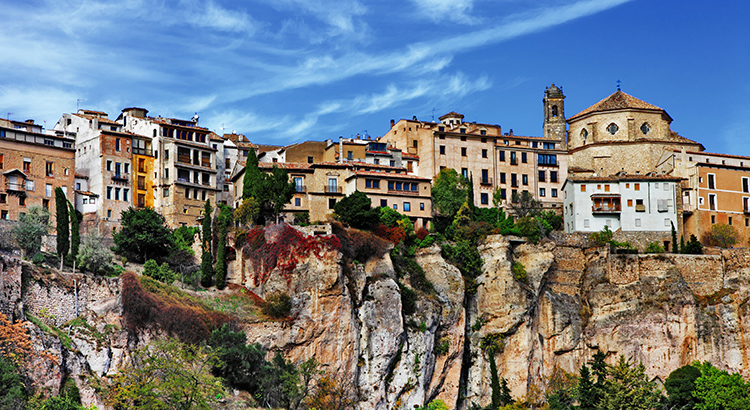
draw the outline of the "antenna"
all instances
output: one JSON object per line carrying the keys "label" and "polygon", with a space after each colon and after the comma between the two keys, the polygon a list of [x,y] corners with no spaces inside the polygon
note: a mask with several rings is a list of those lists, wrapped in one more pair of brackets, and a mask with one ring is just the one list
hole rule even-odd
{"label": "antenna", "polygon": [[80,108],[79,105],[81,104],[79,103],[86,100],[84,99],[79,98],[76,100],[77,108],[77,112]]}
{"label": "antenna", "polygon": [[5,119],[9,120],[10,115],[14,113],[10,112],[8,112],[7,114],[7,118]]}
{"label": "antenna", "polygon": [[435,122],[435,107],[433,107],[432,112],[432,122]]}
{"label": "antenna", "polygon": [[621,91],[621,81],[619,79],[616,81],[617,85],[617,91]]}

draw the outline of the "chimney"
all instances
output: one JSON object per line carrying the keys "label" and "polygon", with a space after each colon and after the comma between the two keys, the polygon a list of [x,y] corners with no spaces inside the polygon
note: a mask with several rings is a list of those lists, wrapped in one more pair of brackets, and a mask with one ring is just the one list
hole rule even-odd
{"label": "chimney", "polygon": [[391,119],[390,122],[390,127],[393,128],[395,124],[395,120],[393,119]]}
{"label": "chimney", "polygon": [[417,116],[413,116],[413,121],[417,121]]}
{"label": "chimney", "polygon": [[508,135],[513,136],[513,129],[511,129],[510,128],[509,133]]}

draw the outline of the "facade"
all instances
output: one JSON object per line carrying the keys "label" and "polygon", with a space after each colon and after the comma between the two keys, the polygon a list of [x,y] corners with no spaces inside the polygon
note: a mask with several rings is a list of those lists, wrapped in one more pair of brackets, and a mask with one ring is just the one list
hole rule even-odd
{"label": "facade", "polygon": [[55,188],[61,187],[71,201],[74,201],[75,150],[74,146],[75,140],[70,136],[52,131],[44,133],[41,127],[30,120],[23,122],[0,119],[0,171],[3,175],[3,182],[0,188],[0,219],[17,221],[20,215],[33,206],[43,207],[50,211],[53,218],[55,214],[54,193]]}
{"label": "facade", "polygon": [[154,161],[154,179],[153,183],[154,201],[154,209],[164,217],[171,228],[182,226],[194,226],[199,225],[206,199],[215,205],[220,190],[217,185],[217,149],[211,145],[210,132],[207,128],[199,127],[197,116],[190,120],[147,116],[148,111],[142,108],[124,108],[118,120],[128,132],[151,139],[151,145]]}
{"label": "facade", "polygon": [[565,232],[599,232],[606,226],[612,231],[637,232],[671,232],[672,226],[679,228],[682,214],[680,184],[682,178],[660,175],[629,175],[622,173],[607,177],[568,177],[563,188],[564,204],[563,211]]}
{"label": "facade", "polygon": [[[122,125],[108,118],[107,113],[82,109],[73,114],[64,114],[56,124],[54,129],[58,132],[75,135],[76,143],[75,163],[77,173],[88,178],[88,186],[87,191],[97,195],[94,212],[84,212],[83,208],[77,210],[83,213],[83,228],[98,226],[104,235],[119,227],[121,213],[133,205],[134,185],[135,174],[133,168],[132,135],[122,131]],[[85,209],[90,211],[93,207],[89,206]]]}
{"label": "facade", "polygon": [[415,175],[432,180],[443,168],[452,168],[467,178],[473,179],[476,206],[487,207],[493,206],[492,200],[494,192],[499,190],[503,200],[513,200],[513,194],[528,191],[547,208],[559,209],[563,203],[560,194],[567,170],[567,152],[565,148],[565,120],[562,91],[553,85],[547,89],[543,102],[545,107],[544,138],[513,135],[512,130],[503,134],[500,125],[465,122],[462,114],[451,112],[440,117],[438,122],[419,121],[415,116],[410,120],[391,121],[391,129],[378,141],[387,143],[391,147],[402,150],[404,155],[417,159],[418,166],[414,171]]}

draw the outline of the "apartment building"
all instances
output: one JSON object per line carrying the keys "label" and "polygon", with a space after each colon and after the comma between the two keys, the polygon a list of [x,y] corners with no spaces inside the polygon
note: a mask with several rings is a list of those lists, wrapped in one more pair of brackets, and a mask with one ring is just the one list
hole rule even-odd
{"label": "apartment building", "polygon": [[646,175],[627,174],[623,172],[616,175],[604,177],[578,176],[568,176],[563,189],[564,204],[563,211],[565,232],[599,232],[606,226],[612,231],[639,232],[671,232],[672,226],[676,229],[680,225],[682,213],[680,183],[682,178],[653,173]]}
{"label": "apartment building", "polygon": [[212,146],[209,129],[198,126],[198,116],[194,117],[190,120],[147,116],[148,110],[142,108],[133,107],[123,109],[118,119],[126,131],[144,137],[150,138],[154,161],[154,209],[164,216],[168,224],[173,228],[181,226],[194,226],[199,224],[206,199],[215,205],[220,190],[217,186],[217,149]]}
{"label": "apartment building", "polygon": [[0,187],[0,219],[17,221],[20,215],[34,205],[48,209],[54,219],[54,189],[60,186],[69,199],[74,200],[73,195],[75,168],[75,140],[70,136],[52,131],[44,132],[41,126],[30,120],[24,122],[0,119],[0,171],[3,175],[3,183]]}
{"label": "apartment building", "polygon": [[134,185],[132,135],[122,130],[122,125],[108,118],[107,112],[81,109],[72,114],[63,114],[54,127],[55,131],[66,134],[75,135],[76,145],[75,159],[76,165],[76,173],[87,177],[88,185],[87,191],[97,195],[94,208],[89,202],[85,210],[96,209],[92,212],[84,212],[83,208],[78,209],[83,215],[83,229],[93,226],[98,226],[103,234],[109,234],[115,228],[119,228],[121,213],[133,205]]}

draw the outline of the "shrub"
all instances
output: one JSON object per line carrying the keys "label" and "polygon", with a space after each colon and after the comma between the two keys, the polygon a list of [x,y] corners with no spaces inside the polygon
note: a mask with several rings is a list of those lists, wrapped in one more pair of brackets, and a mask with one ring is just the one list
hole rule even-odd
{"label": "shrub", "polygon": [[689,242],[682,247],[682,252],[685,254],[702,254],[702,244],[698,240],[695,235],[691,235]]}
{"label": "shrub", "polygon": [[111,272],[113,267],[118,265],[112,264],[113,255],[111,251],[104,246],[101,237],[95,231],[91,231],[85,238],[79,249],[77,257],[77,262],[80,269],[91,272],[95,274],[107,274]]}
{"label": "shrub", "polygon": [[645,250],[645,253],[649,254],[660,253],[665,253],[665,251],[664,247],[657,242],[652,242],[647,245],[647,246]]}
{"label": "shrub", "polygon": [[523,264],[519,262],[513,262],[512,267],[511,269],[514,276],[517,280],[523,283],[527,283],[528,281],[528,275]]}
{"label": "shrub", "polygon": [[429,232],[427,229],[423,228],[419,228],[416,232],[416,236],[420,241],[425,239],[429,234]]}
{"label": "shrub", "polygon": [[405,240],[407,236],[403,228],[399,226],[390,227],[383,224],[379,224],[375,229],[374,232],[377,236],[395,244],[397,244]]}
{"label": "shrub", "polygon": [[306,212],[302,212],[295,215],[294,222],[295,223],[301,226],[306,226],[310,224],[310,217],[309,212],[305,211]]}
{"label": "shrub", "polygon": [[417,295],[415,291],[403,285],[399,284],[401,295],[402,309],[403,315],[410,315],[416,312],[416,307]]}
{"label": "shrub", "polygon": [[724,224],[714,224],[709,232],[705,234],[704,242],[711,246],[715,246],[723,248],[728,248],[739,242],[739,234],[733,226]]}
{"label": "shrub", "polygon": [[524,216],[517,221],[516,224],[522,235],[523,236],[533,243],[538,243],[543,233],[537,220],[537,219],[531,216]]}
{"label": "shrub", "polygon": [[351,260],[356,260],[365,262],[374,257],[379,258],[385,254],[389,246],[388,242],[373,234],[355,229],[346,229],[339,223],[333,223],[332,226],[334,234],[339,238],[344,256]]}
{"label": "shrub", "polygon": [[32,261],[33,261],[34,264],[40,266],[45,262],[45,257],[43,253],[41,252],[37,252],[34,256]]}
{"label": "shrub", "polygon": [[371,200],[365,193],[355,190],[355,192],[343,198],[334,205],[334,212],[343,223],[355,228],[370,228],[379,222],[380,215],[379,210],[371,208]]}
{"label": "shrub", "polygon": [[450,342],[448,338],[443,338],[438,341],[435,346],[435,353],[437,356],[441,356],[447,354],[449,350],[450,344]]}
{"label": "shrub", "polygon": [[609,229],[609,227],[605,225],[604,229],[602,231],[593,233],[589,236],[589,240],[596,246],[603,246],[608,243],[612,240],[613,234]]}
{"label": "shrub", "polygon": [[279,319],[288,317],[291,311],[292,305],[292,299],[288,294],[279,292],[270,295],[266,298],[266,302],[261,309],[264,314],[270,317]]}
{"label": "shrub", "polygon": [[158,263],[154,260],[152,259],[148,259],[143,266],[143,274],[150,277],[158,280],[159,272],[159,267]]}
{"label": "shrub", "polygon": [[433,284],[427,279],[424,271],[420,265],[415,260],[411,258],[398,255],[394,255],[392,258],[394,269],[399,277],[409,276],[409,284],[415,289],[427,293],[433,293],[434,289]]}
{"label": "shrub", "polygon": [[458,267],[464,277],[469,278],[477,278],[481,273],[481,269],[483,262],[475,244],[468,240],[463,240],[458,242],[455,246],[445,244],[442,249],[442,254],[444,258],[457,267]]}

